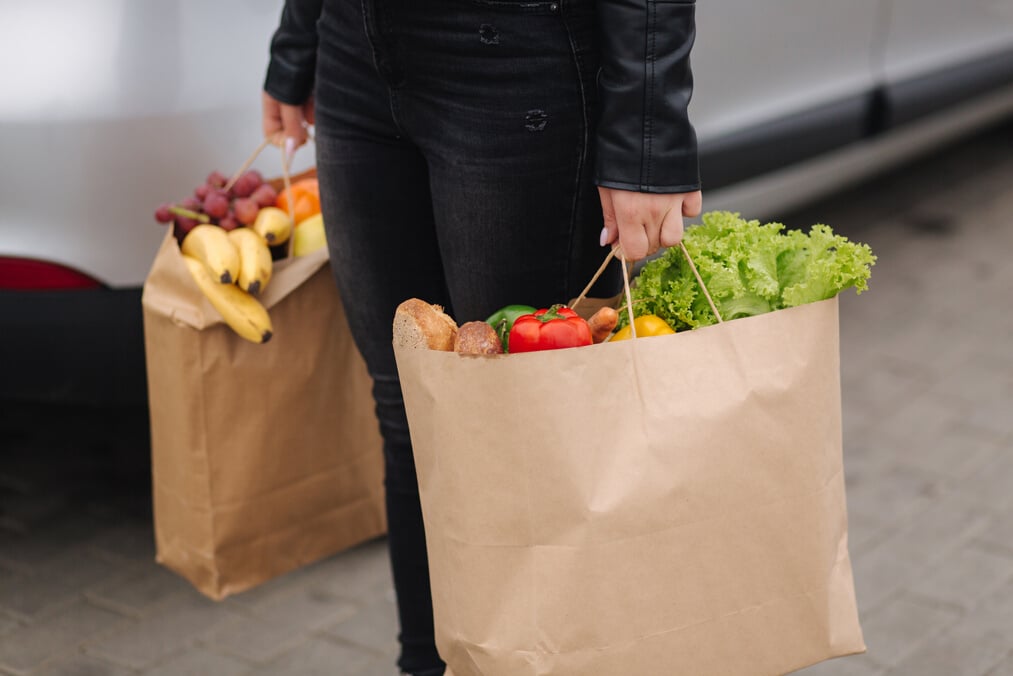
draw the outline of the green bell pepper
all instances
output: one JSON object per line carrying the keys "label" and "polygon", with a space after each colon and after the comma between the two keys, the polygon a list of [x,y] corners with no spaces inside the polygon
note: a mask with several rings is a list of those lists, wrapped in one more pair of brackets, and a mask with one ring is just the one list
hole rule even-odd
{"label": "green bell pepper", "polygon": [[510,331],[517,318],[526,314],[533,314],[537,309],[529,305],[514,304],[506,306],[489,316],[486,321],[489,324],[495,329],[500,339],[503,346],[504,352],[508,352],[508,340]]}

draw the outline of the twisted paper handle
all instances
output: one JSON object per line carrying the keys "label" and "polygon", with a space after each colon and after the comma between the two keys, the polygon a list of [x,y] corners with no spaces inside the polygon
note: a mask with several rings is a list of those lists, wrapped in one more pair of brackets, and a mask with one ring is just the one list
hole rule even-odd
{"label": "twisted paper handle", "polygon": [[[226,183],[224,190],[230,189],[244,172],[248,169],[260,154],[271,142],[270,138],[265,138]],[[281,156],[282,175],[285,193],[291,196],[291,182],[289,164],[289,159],[284,147],[281,147]],[[286,257],[291,257],[295,223],[294,212],[294,200],[290,198],[287,201],[288,211],[293,227],[293,233],[289,238],[286,245]]]}
{"label": "twisted paper handle", "polygon": [[[690,255],[684,244],[680,241],[679,246],[709,304],[716,318],[718,323],[722,323],[723,319],[715,304]],[[636,332],[632,307],[629,272],[626,260],[620,249],[619,254],[623,272],[624,289],[627,311],[630,324],[632,337],[636,339]],[[588,284],[572,304],[570,308],[575,309],[579,303],[583,300],[592,287],[604,272],[608,265],[616,255],[617,247],[613,247]]]}

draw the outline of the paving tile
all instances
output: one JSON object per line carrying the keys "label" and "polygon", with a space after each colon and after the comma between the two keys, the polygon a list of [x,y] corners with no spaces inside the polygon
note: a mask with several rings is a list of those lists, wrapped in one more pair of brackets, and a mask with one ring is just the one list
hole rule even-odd
{"label": "paving tile", "polygon": [[999,437],[991,431],[970,425],[965,420],[945,425],[928,433],[908,432],[906,439],[896,439],[896,433],[893,429],[883,432],[884,445],[895,448],[909,448],[897,462],[942,477],[951,485],[964,482],[970,475],[1005,451]]}
{"label": "paving tile", "polygon": [[972,546],[960,548],[951,552],[916,577],[907,585],[907,589],[919,596],[950,604],[967,610],[975,606],[978,601],[991,594],[1013,578],[1013,557],[987,551]]}
{"label": "paving tile", "polygon": [[25,492],[19,491],[0,492],[0,512],[14,524],[15,530],[24,531],[34,528],[41,523],[58,516],[68,510],[71,506],[71,498],[66,495],[33,490]]}
{"label": "paving tile", "polygon": [[1013,634],[1010,630],[1013,625],[1013,581],[1010,581],[985,599],[966,615],[962,623],[969,629],[981,634],[999,632],[1004,636],[1013,640]]}
{"label": "paving tile", "polygon": [[[881,331],[882,335],[866,339],[873,343],[875,352],[893,359],[915,361],[926,373],[939,380],[945,380],[958,365],[969,359],[978,347],[975,341],[968,341],[966,326],[962,322],[941,320],[937,313],[927,312],[907,316],[900,322],[895,322]],[[919,279],[917,295],[925,295],[925,282]],[[939,394],[939,388],[930,388],[931,394]],[[865,298],[864,294],[856,301],[861,302]],[[842,345],[842,354],[847,351]]]}
{"label": "paving tile", "polygon": [[981,540],[1001,550],[1013,554],[1013,510],[1010,510],[1006,513],[994,516],[989,526],[981,533]]}
{"label": "paving tile", "polygon": [[309,583],[284,596],[278,596],[258,605],[253,612],[257,617],[301,628],[305,630],[314,630],[333,624],[351,616],[356,612],[356,606],[350,601],[338,596],[331,590],[318,584]]}
{"label": "paving tile", "polygon": [[399,672],[396,666],[395,661],[391,658],[383,658],[370,661],[361,671],[357,671],[355,676],[396,676]]}
{"label": "paving tile", "polygon": [[61,653],[74,650],[77,646],[91,637],[107,633],[127,624],[129,620],[117,614],[94,606],[83,601],[76,601],[53,617],[24,626],[0,638],[0,667],[19,673],[25,672],[38,666],[48,659]]}
{"label": "paving tile", "polygon": [[869,516],[891,519],[901,519],[924,510],[941,496],[945,490],[943,478],[908,466],[894,465],[875,469],[852,470],[850,474],[846,471],[848,508],[850,512],[855,512]]}
{"label": "paving tile", "polygon": [[[1008,451],[1010,447],[1008,437],[1013,433],[1013,416],[1010,415],[1010,411],[1013,406],[1013,386],[1001,397],[979,399],[969,412],[966,420],[968,424],[990,431],[998,436],[1007,438],[1007,442],[1004,448]],[[1008,334],[1013,334],[1011,329]]]}
{"label": "paving tile", "polygon": [[1013,508],[1013,451],[998,454],[992,461],[985,464],[968,478],[966,494],[981,504],[997,512],[1004,512]]}
{"label": "paving tile", "polygon": [[[871,343],[878,347],[891,336],[908,328],[908,319],[917,319],[916,310],[908,301],[913,293],[917,293],[922,281],[909,272],[891,249],[880,247],[863,234],[855,236],[871,245],[880,259],[872,271],[868,292],[859,296],[850,291],[840,295],[842,337],[847,345]],[[910,353],[901,353],[901,357],[910,357]]]}
{"label": "paving tile", "polygon": [[880,471],[894,462],[893,449],[897,447],[891,444],[891,440],[877,429],[864,428],[852,432],[845,431],[843,438],[843,449],[842,456],[846,478],[849,482],[849,487],[855,485]]}
{"label": "paving tile", "polygon": [[89,590],[85,595],[92,601],[130,615],[141,616],[173,596],[191,593],[188,583],[173,573],[154,563],[148,563],[147,565],[121,566],[116,575]]}
{"label": "paving tile", "polygon": [[884,668],[872,660],[865,654],[859,654],[828,660],[801,670],[793,672],[793,676],[879,676],[884,673]]}
{"label": "paving tile", "polygon": [[71,656],[48,662],[39,670],[32,672],[32,676],[126,676],[137,673],[106,661],[80,654],[76,654]]}
{"label": "paving tile", "polygon": [[310,579],[321,566],[323,562],[318,562],[308,566],[291,571],[226,599],[226,603],[240,608],[253,609],[262,604],[271,602],[281,597],[289,596],[293,590],[301,587]]}
{"label": "paving tile", "polygon": [[1004,637],[996,633],[983,634],[969,629],[964,625],[959,625],[928,642],[923,648],[910,655],[889,672],[891,676],[983,676],[998,666],[1013,647],[1013,642],[1008,635]]}
{"label": "paving tile", "polygon": [[892,525],[892,521],[871,517],[864,514],[849,510],[848,517],[848,548],[852,558],[864,552],[877,545],[890,536]]}
{"label": "paving tile", "polygon": [[947,495],[905,523],[900,524],[897,531],[874,547],[857,555],[853,563],[858,602],[863,613],[870,611],[900,589],[929,565],[950,551],[977,536],[988,524],[990,516],[983,508],[972,503],[961,495]]}
{"label": "paving tile", "polygon": [[[238,676],[249,672],[250,666],[239,660],[211,652],[202,648],[195,648],[186,652],[178,654],[154,667],[143,672],[144,676]],[[280,672],[277,676],[283,676]]]}
{"label": "paving tile", "polygon": [[99,552],[118,559],[124,559],[140,563],[154,563],[155,557],[155,542],[150,521],[131,521],[105,529],[89,540],[89,544]]}
{"label": "paving tile", "polygon": [[985,676],[1010,676],[1013,672],[1013,650],[1010,650],[1005,659],[992,670]]}
{"label": "paving tile", "polygon": [[12,617],[0,613],[0,637],[12,632],[22,626],[20,622]]}
{"label": "paving tile", "polygon": [[288,653],[250,673],[266,676],[355,676],[377,659],[375,654],[353,646],[342,644],[322,638],[312,638]]}
{"label": "paving tile", "polygon": [[382,598],[368,605],[351,617],[328,628],[327,632],[331,635],[371,649],[379,653],[389,655],[396,659],[399,649],[397,640],[398,624],[396,607],[392,601]]}
{"label": "paving tile", "polygon": [[964,401],[952,396],[931,392],[925,392],[904,402],[896,412],[881,420],[867,431],[865,436],[877,443],[881,454],[889,455],[893,461],[907,461],[913,465],[917,465],[920,449],[943,435],[947,429],[966,420],[970,408]]}
{"label": "paving tile", "polygon": [[933,383],[930,377],[908,362],[892,358],[879,356],[850,372],[845,369],[842,377],[850,412],[859,411],[869,419],[882,419],[903,406],[906,401],[929,389]]}
{"label": "paving tile", "polygon": [[115,568],[106,561],[94,556],[82,546],[66,548],[62,554],[50,558],[30,574],[15,574],[0,579],[0,607],[26,619],[36,619],[58,610],[81,596],[82,590],[115,574]]}
{"label": "paving tile", "polygon": [[313,571],[311,584],[316,588],[326,590],[340,597],[356,600],[371,599],[384,592],[391,587],[391,575],[385,539],[378,539],[334,556]]}
{"label": "paving tile", "polygon": [[125,629],[99,641],[89,642],[86,646],[86,653],[136,669],[144,669],[196,644],[197,640],[210,632],[219,624],[235,617],[235,612],[224,606],[199,596],[195,592],[186,596],[174,597],[158,608],[158,612],[148,615]]}
{"label": "paving tile", "polygon": [[862,619],[863,631],[868,648],[867,656],[878,664],[886,666],[893,666],[918,649],[942,630],[959,620],[959,613],[955,610],[937,606],[901,595]]}
{"label": "paving tile", "polygon": [[991,349],[991,341],[979,341],[977,350],[956,365],[936,387],[951,396],[957,396],[977,407],[988,401],[1009,402],[1013,384],[1013,356],[1006,349]]}
{"label": "paving tile", "polygon": [[96,534],[102,527],[102,523],[89,515],[72,511],[61,513],[57,518],[51,519],[23,533],[16,533],[5,531],[0,532],[0,561],[23,572],[31,572],[52,564],[55,559],[64,558],[69,549],[76,549]]}
{"label": "paving tile", "polygon": [[217,651],[255,662],[264,662],[274,658],[291,649],[306,639],[304,628],[297,624],[253,617],[237,617],[222,624],[203,639],[204,645],[213,646]]}
{"label": "paving tile", "polygon": [[910,552],[913,557],[921,561],[930,561],[954,547],[983,532],[987,526],[992,515],[978,504],[960,493],[956,492],[942,495],[927,508],[906,521],[900,520],[897,524],[902,527],[890,544],[895,547]]}

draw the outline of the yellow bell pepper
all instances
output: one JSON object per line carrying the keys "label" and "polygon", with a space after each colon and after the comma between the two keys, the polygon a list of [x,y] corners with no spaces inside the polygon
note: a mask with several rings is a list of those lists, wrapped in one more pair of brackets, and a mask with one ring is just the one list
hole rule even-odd
{"label": "yellow bell pepper", "polygon": [[[654,314],[636,317],[634,321],[637,338],[649,337],[676,333],[671,326],[661,318]],[[631,330],[629,324],[620,330],[611,338],[610,342],[623,340],[627,340],[631,338]]]}

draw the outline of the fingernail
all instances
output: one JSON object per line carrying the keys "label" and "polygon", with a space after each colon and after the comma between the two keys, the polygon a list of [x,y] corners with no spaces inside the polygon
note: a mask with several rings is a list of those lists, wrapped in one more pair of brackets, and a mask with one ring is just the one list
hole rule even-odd
{"label": "fingernail", "polygon": [[296,140],[292,137],[287,137],[285,143],[285,152],[287,161],[291,161],[293,157],[296,150]]}
{"label": "fingernail", "polygon": [[607,228],[603,227],[600,234],[600,246],[604,247],[608,242],[608,237],[609,233]]}

